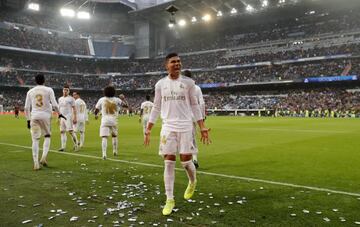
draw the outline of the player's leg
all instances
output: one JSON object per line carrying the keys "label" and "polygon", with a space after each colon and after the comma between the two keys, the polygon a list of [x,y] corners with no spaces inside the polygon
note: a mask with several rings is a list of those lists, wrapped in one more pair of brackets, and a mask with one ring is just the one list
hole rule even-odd
{"label": "player's leg", "polygon": [[59,151],[64,151],[66,148],[67,139],[66,132],[66,120],[62,118],[60,118],[60,127],[61,143],[61,149],[60,147]]}
{"label": "player's leg", "polygon": [[112,127],[111,128],[112,138],[113,154],[115,156],[119,155],[118,154],[118,140],[117,133],[118,135],[118,130],[116,126]]}
{"label": "player's leg", "polygon": [[102,139],[102,157],[105,161],[107,157],[107,139],[109,135],[110,137],[110,128],[106,126],[102,126],[101,124],[100,129],[100,136]]}
{"label": "player's leg", "polygon": [[193,142],[194,148],[195,148],[197,152],[192,155],[192,159],[194,164],[197,170],[198,166],[199,168],[198,155],[197,156],[198,149],[196,139],[196,123],[193,123],[193,131],[192,129]]}
{"label": "player's leg", "polygon": [[196,168],[192,160],[192,155],[197,153],[197,152],[193,144],[193,138],[192,131],[188,131],[190,132],[185,132],[179,133],[180,135],[180,143],[179,141],[180,149],[180,157],[181,163],[187,174],[189,181],[187,188],[185,191],[184,196],[185,199],[190,199],[193,195],[194,194],[197,181],[196,178]]}
{"label": "player's leg", "polygon": [[66,128],[72,139],[74,146],[74,151],[78,151],[78,141],[76,135],[76,134],[73,129],[72,119],[70,118],[66,120]]}
{"label": "player's leg", "polygon": [[40,164],[44,166],[48,166],[47,160],[47,156],[49,151],[50,145],[51,131],[50,129],[51,119],[46,119],[48,120],[43,120],[41,126],[42,130],[44,134],[43,151],[42,156],[40,162]]}
{"label": "player's leg", "polygon": [[78,122],[78,128],[77,128],[79,132],[80,136],[79,146],[82,147],[83,147],[85,138],[85,124],[84,122],[80,122],[79,124]]}
{"label": "player's leg", "polygon": [[148,122],[148,118],[143,118],[143,122],[142,120],[143,126],[143,133],[145,139],[145,133]]}
{"label": "player's leg", "polygon": [[33,170],[38,170],[40,169],[39,158],[39,142],[41,135],[41,129],[37,121],[35,120],[31,120],[31,128],[32,146],[32,152],[34,167],[33,165]]}
{"label": "player's leg", "polygon": [[162,211],[163,215],[171,215],[172,211],[175,206],[174,195],[175,168],[176,160],[177,142],[176,137],[176,133],[173,133],[162,130],[160,134],[160,143],[159,154],[164,157],[164,181],[165,191],[167,199],[166,198],[166,203]]}

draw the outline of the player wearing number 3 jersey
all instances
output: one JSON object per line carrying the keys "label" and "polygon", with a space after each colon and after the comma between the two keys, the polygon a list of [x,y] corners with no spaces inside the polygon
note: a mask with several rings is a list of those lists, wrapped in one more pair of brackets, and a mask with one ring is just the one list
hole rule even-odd
{"label": "player wearing number 3 jersey", "polygon": [[[28,91],[27,94],[24,108],[27,120],[27,126],[30,130],[32,138],[32,152],[34,164],[33,170],[40,170],[40,164],[47,167],[47,155],[49,151],[50,143],[51,129],[51,125],[52,107],[57,112],[59,112],[58,105],[56,101],[53,89],[49,87],[44,86],[45,78],[43,74],[38,74],[35,78],[36,84],[38,85]],[[42,135],[44,137],[43,150],[42,157],[39,164],[38,155],[39,157],[39,141]],[[64,118],[60,113],[59,117]]]}

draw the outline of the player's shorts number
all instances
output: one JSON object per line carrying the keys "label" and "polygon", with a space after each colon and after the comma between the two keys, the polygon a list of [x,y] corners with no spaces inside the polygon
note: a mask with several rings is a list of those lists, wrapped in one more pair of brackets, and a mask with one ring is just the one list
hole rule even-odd
{"label": "player's shorts number", "polygon": [[43,105],[43,96],[41,94],[37,94],[35,97],[36,101],[36,106],[38,107],[42,107]]}

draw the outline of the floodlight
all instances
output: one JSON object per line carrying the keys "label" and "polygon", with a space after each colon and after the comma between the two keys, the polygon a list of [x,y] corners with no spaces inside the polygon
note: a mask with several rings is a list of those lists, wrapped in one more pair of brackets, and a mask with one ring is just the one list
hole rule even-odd
{"label": "floodlight", "polygon": [[74,17],[75,15],[75,11],[69,8],[61,8],[60,10],[60,14],[65,17]]}
{"label": "floodlight", "polygon": [[249,12],[253,12],[254,10],[254,9],[251,5],[247,5],[246,8],[247,11]]}
{"label": "floodlight", "polygon": [[262,3],[262,7],[267,7],[268,5],[268,0],[263,0]]}
{"label": "floodlight", "polygon": [[89,12],[84,11],[81,11],[77,12],[77,18],[80,19],[90,19],[90,15]]}
{"label": "floodlight", "polygon": [[40,5],[38,3],[34,3],[32,2],[28,4],[28,8],[29,10],[38,11],[40,10]]}
{"label": "floodlight", "polygon": [[169,23],[168,26],[169,28],[173,28],[175,26],[174,23]]}
{"label": "floodlight", "polygon": [[223,16],[222,12],[220,11],[217,12],[217,17],[219,17]]}
{"label": "floodlight", "polygon": [[202,20],[206,22],[211,20],[211,15],[207,14],[203,16],[202,19]]}
{"label": "floodlight", "polygon": [[233,8],[232,8],[230,12],[232,14],[236,14],[237,13],[237,9]]}
{"label": "floodlight", "polygon": [[191,22],[196,23],[194,22],[198,22],[197,21],[196,17],[192,17]]}
{"label": "floodlight", "polygon": [[182,27],[186,25],[186,20],[182,19],[180,19],[178,23],[180,27],[181,25]]}
{"label": "floodlight", "polygon": [[280,4],[285,3],[286,0],[279,0],[279,2]]}

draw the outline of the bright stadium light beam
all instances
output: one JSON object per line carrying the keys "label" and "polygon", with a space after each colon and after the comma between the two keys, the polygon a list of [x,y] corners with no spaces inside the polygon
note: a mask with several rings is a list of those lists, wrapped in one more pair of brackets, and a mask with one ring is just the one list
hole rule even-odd
{"label": "bright stadium light beam", "polygon": [[32,2],[28,4],[28,8],[29,10],[38,11],[40,10],[40,5],[37,3],[32,3]]}
{"label": "bright stadium light beam", "polygon": [[209,14],[205,14],[202,18],[203,21],[207,22],[211,20],[211,15]]}
{"label": "bright stadium light beam", "polygon": [[180,19],[178,23],[180,25],[178,26],[184,27],[186,24],[186,20],[182,19]]}
{"label": "bright stadium light beam", "polygon": [[223,16],[222,12],[220,11],[217,12],[217,17],[219,17]]}
{"label": "bright stadium light beam", "polygon": [[75,11],[71,9],[67,8],[61,8],[60,10],[60,14],[65,17],[71,17],[71,18],[75,16]]}
{"label": "bright stadium light beam", "polygon": [[254,10],[253,6],[249,5],[248,6],[247,4],[246,9],[248,12],[253,12]]}
{"label": "bright stadium light beam", "polygon": [[232,14],[236,14],[237,13],[237,9],[236,8],[232,8],[230,12]]}
{"label": "bright stadium light beam", "polygon": [[174,23],[169,23],[168,26],[169,28],[173,28],[175,26]]}
{"label": "bright stadium light beam", "polygon": [[192,24],[193,23],[197,22],[197,18],[193,16],[191,20]]}
{"label": "bright stadium light beam", "polygon": [[262,3],[262,7],[267,7],[269,3],[268,0],[263,0]]}
{"label": "bright stadium light beam", "polygon": [[90,19],[90,14],[88,12],[84,11],[79,11],[77,14],[77,18],[80,19]]}

